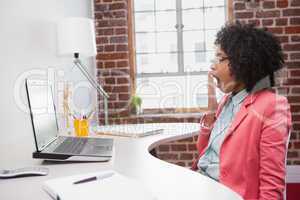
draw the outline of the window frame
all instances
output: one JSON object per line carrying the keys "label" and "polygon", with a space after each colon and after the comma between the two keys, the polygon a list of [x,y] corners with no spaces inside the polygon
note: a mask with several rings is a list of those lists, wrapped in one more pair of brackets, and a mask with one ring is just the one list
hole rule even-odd
{"label": "window frame", "polygon": [[[130,63],[132,67],[130,71],[130,75],[132,78],[132,83],[131,90],[132,94],[136,94],[136,78],[159,77],[181,76],[185,76],[187,75],[191,76],[196,75],[205,75],[209,72],[206,70],[188,72],[190,71],[184,71],[184,60],[183,55],[184,57],[183,44],[183,34],[182,27],[179,28],[180,30],[177,29],[177,43],[180,45],[177,45],[177,49],[178,57],[177,55],[178,63],[178,72],[166,72],[162,73],[158,72],[154,73],[137,73],[137,68],[136,59],[137,55],[136,50],[136,41],[135,34],[136,36],[135,27],[135,20],[134,13],[135,15],[134,4],[134,0],[129,0],[128,3],[129,4],[128,9],[129,9],[128,16],[129,24],[128,22],[129,32],[129,47]],[[233,0],[224,0],[225,18],[225,22],[233,22]],[[201,111],[205,111],[208,107],[185,108],[187,107],[177,107],[171,108],[176,113],[180,113]],[[180,21],[182,26],[182,10],[178,9],[179,3],[181,6],[181,0],[176,0],[176,17],[180,19],[176,19],[177,27]],[[151,108],[152,111],[156,110],[163,110],[160,108],[155,109]],[[180,48],[183,51],[179,51]],[[196,50],[192,52],[197,52]],[[169,107],[165,109],[170,109]]]}

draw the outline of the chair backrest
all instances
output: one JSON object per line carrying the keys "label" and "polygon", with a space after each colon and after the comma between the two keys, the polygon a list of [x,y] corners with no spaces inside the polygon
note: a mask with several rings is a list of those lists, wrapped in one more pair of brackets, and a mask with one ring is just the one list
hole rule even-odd
{"label": "chair backrest", "polygon": [[287,159],[288,151],[289,143],[290,139],[291,131],[289,131],[286,143],[286,149],[285,164],[286,173],[285,178],[285,183],[284,196],[283,200],[286,200],[286,195],[287,185],[286,181],[287,183]]}

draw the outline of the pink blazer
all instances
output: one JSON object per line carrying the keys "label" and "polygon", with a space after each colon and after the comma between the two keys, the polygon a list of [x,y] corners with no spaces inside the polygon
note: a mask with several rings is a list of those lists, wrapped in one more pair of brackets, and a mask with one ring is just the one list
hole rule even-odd
{"label": "pink blazer", "polygon": [[[246,200],[282,200],[285,187],[285,171],[286,143],[288,139],[289,132],[291,125],[291,117],[289,105],[286,98],[278,95],[268,90],[262,90],[246,97],[241,106],[240,110],[236,115],[227,133],[220,150],[220,174],[219,181],[241,195]],[[210,130],[202,128],[198,137],[197,148],[199,153],[199,157],[203,155],[206,149],[210,135]],[[228,97],[227,95],[220,104],[216,113],[217,118]],[[198,160],[196,160],[191,169],[197,170],[197,164]]]}

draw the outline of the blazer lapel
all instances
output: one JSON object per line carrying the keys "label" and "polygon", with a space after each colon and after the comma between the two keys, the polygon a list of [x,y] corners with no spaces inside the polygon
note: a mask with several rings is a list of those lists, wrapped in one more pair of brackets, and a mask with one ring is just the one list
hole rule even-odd
{"label": "blazer lapel", "polygon": [[227,135],[231,135],[234,131],[245,118],[248,114],[248,106],[254,102],[257,96],[257,93],[253,93],[255,94],[249,94],[244,101],[241,106],[240,110],[239,110],[234,118],[234,119],[228,130],[228,131]]}
{"label": "blazer lapel", "polygon": [[227,136],[228,135],[229,135],[233,133],[234,131],[239,125],[248,114],[248,111],[246,106],[242,105],[240,111],[238,111],[238,112],[234,118],[234,119],[228,130]]}
{"label": "blazer lapel", "polygon": [[223,108],[229,97],[229,95],[226,95],[222,100],[220,103],[220,104],[217,109],[216,112],[215,117],[216,115],[216,118],[219,116]]}

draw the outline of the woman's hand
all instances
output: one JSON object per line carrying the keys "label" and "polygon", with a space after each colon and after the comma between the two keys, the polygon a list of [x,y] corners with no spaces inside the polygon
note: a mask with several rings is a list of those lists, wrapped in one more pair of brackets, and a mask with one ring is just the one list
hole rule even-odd
{"label": "woman's hand", "polygon": [[216,97],[216,85],[213,80],[213,76],[210,71],[208,74],[208,110],[211,112],[215,112],[218,106],[217,100]]}
{"label": "woman's hand", "polygon": [[215,113],[218,106],[216,95],[216,86],[213,80],[213,76],[210,71],[208,74],[208,111],[202,120],[202,124],[206,127],[211,127],[213,124],[215,120]]}

